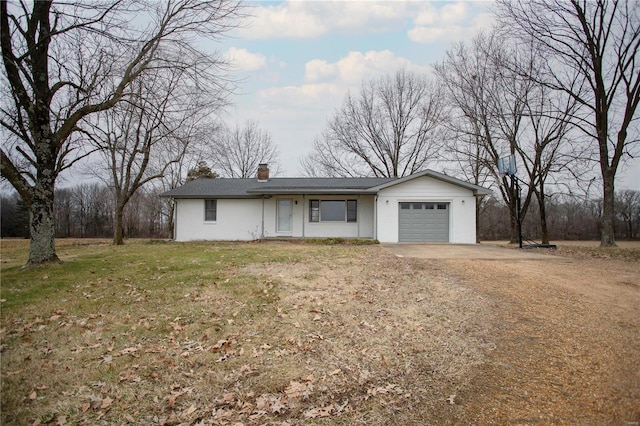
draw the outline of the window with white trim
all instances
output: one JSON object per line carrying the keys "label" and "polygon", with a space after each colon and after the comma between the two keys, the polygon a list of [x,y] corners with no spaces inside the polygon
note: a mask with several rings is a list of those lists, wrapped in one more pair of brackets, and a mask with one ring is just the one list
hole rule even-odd
{"label": "window with white trim", "polygon": [[357,200],[309,200],[309,222],[357,222]]}
{"label": "window with white trim", "polygon": [[203,200],[205,201],[204,206],[204,217],[205,222],[213,222],[217,221],[217,200],[213,199],[209,199],[207,200]]}

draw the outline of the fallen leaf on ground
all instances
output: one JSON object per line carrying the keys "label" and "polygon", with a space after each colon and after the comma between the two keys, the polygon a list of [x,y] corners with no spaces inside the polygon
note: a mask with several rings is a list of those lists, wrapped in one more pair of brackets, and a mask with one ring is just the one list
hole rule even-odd
{"label": "fallen leaf on ground", "polygon": [[315,408],[305,411],[303,415],[305,419],[317,418],[320,417],[327,417],[331,415],[331,414],[334,410],[334,406],[332,405],[327,405],[329,406],[319,408]]}
{"label": "fallen leaf on ground", "polygon": [[196,410],[196,406],[192,404],[190,407],[181,413],[182,416],[189,416],[195,412]]}
{"label": "fallen leaf on ground", "polygon": [[109,397],[107,397],[103,399],[101,405],[100,404],[100,409],[106,409],[110,407],[113,401],[114,400]]}

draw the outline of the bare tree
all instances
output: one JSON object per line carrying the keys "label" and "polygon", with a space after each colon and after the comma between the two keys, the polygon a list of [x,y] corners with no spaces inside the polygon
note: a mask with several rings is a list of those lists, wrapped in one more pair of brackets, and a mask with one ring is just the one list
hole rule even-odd
{"label": "bare tree", "polygon": [[[441,84],[446,90],[448,101],[455,107],[451,119],[446,122],[456,138],[453,142],[447,145],[447,151],[457,161],[463,164],[471,164],[474,182],[494,180],[497,184],[502,199],[508,207],[511,233],[511,243],[517,241],[517,193],[514,181],[499,176],[497,168],[498,159],[509,154],[515,154],[522,116],[522,96],[512,96],[524,90],[512,79],[505,75],[502,59],[508,56],[504,42],[493,33],[487,34],[479,33],[470,44],[459,43],[447,52],[445,59],[434,67]],[[523,203],[522,213],[525,215],[530,198]],[[478,201],[475,208],[480,209]]]}
{"label": "bare tree", "polygon": [[79,133],[87,118],[96,113],[114,107],[129,90],[131,85],[145,70],[158,66],[169,67],[165,52],[195,51],[189,41],[195,36],[216,38],[235,26],[240,6],[234,1],[167,0],[162,2],[126,1],[103,2],[86,0],[56,4],[51,0],[15,3],[2,0],[0,4],[0,43],[3,58],[2,95],[5,100],[0,108],[0,123],[5,141],[1,152],[0,172],[19,192],[30,212],[31,241],[28,264],[58,261],[55,246],[53,207],[55,182],[58,175],[88,152]]}
{"label": "bare tree", "polygon": [[567,93],[580,105],[582,114],[575,114],[571,119],[597,147],[598,156],[603,185],[603,205],[601,235],[601,247],[615,246],[614,226],[615,210],[615,176],[623,157],[638,141],[638,118],[636,113],[640,97],[640,11],[636,1],[616,0],[605,1],[575,0],[568,1],[534,0],[526,2],[498,0],[498,12],[504,27],[509,27],[509,33],[518,37],[526,44],[535,43],[541,51],[549,72],[539,81],[553,89]]}
{"label": "bare tree", "polygon": [[[577,107],[576,100],[564,93],[552,90],[546,85],[540,83],[545,64],[540,59],[539,52],[521,47],[503,60],[509,61],[504,64],[504,72],[510,74],[513,78],[521,80],[527,89],[520,94],[523,107],[521,112],[523,125],[521,134],[516,135],[518,141],[514,145],[528,179],[528,191],[534,194],[537,201],[540,227],[540,236],[542,244],[549,244],[550,240],[547,218],[546,200],[551,195],[548,191],[549,183],[564,181],[567,177],[575,182],[581,179],[584,171],[580,169],[586,154],[583,148],[575,143],[571,135],[574,128],[569,118],[575,114]],[[526,73],[514,72],[514,70],[526,70]]]}
{"label": "bare tree", "polygon": [[434,159],[442,143],[439,133],[446,113],[441,90],[424,76],[404,70],[364,83],[358,95],[348,94],[341,107],[328,122],[325,131],[315,140],[313,151],[300,162],[305,175],[340,176],[367,176],[394,177],[405,176],[423,169],[429,161]]}
{"label": "bare tree", "polygon": [[624,232],[629,239],[637,238],[640,231],[640,191],[634,190],[623,190],[616,193],[617,214],[625,229]]}
{"label": "bare tree", "polygon": [[[155,191],[159,194],[181,185],[188,181],[191,171],[199,168],[201,164],[211,171],[204,158],[208,156],[211,139],[221,131],[221,126],[217,123],[206,120],[200,132],[194,134],[189,143],[185,154],[175,162],[168,161],[168,157],[165,158],[165,162],[169,166],[165,169],[163,177],[153,183]],[[162,214],[167,222],[169,233],[169,238],[173,238],[174,226],[175,204],[174,199],[162,197],[160,200],[162,207]],[[211,172],[215,174],[217,178],[217,173]]]}
{"label": "bare tree", "polygon": [[[542,242],[549,243],[549,235],[546,224],[545,191],[547,181],[554,178],[555,173],[575,171],[573,161],[577,156],[575,147],[570,145],[567,135],[571,128],[568,118],[575,110],[576,102],[572,99],[555,92],[536,81],[542,66],[535,53],[522,47],[514,49],[505,38],[495,33],[479,33],[468,46],[461,42],[448,52],[445,60],[436,66],[436,72],[446,88],[448,95],[458,114],[448,122],[456,143],[449,145],[447,150],[457,164],[462,164],[471,170],[473,180],[479,184],[480,179],[497,182],[503,200],[509,208],[511,227],[511,241],[516,242],[518,210],[515,180],[499,177],[497,171],[497,159],[507,154],[518,154],[521,168],[527,174],[519,177],[526,191],[520,210],[520,219],[525,220],[532,200],[538,200]],[[527,70],[526,74],[515,72],[514,69]]]}
{"label": "bare tree", "polygon": [[90,184],[84,183],[73,187],[73,196],[74,212],[73,216],[75,221],[76,236],[83,237],[106,237],[113,228],[113,211],[111,207],[113,204],[112,195],[106,186],[95,183]]}
{"label": "bare tree", "polygon": [[270,169],[270,174],[275,177],[279,171],[279,153],[268,130],[260,129],[258,121],[248,120],[242,127],[238,126],[232,129],[227,127],[222,130],[218,139],[211,146],[212,153],[210,157],[215,169],[219,170],[222,176],[233,178],[248,178],[254,176],[259,164],[268,162]]}
{"label": "bare tree", "polygon": [[[197,56],[192,59],[193,66],[187,67],[157,68],[145,72],[132,86],[137,90],[126,97],[113,108],[98,115],[101,120],[92,125],[90,134],[107,170],[96,169],[115,193],[113,245],[120,245],[124,243],[123,215],[127,204],[137,191],[149,182],[161,178],[170,166],[181,161],[188,149],[190,142],[199,136],[209,115],[225,104],[224,96],[227,92],[219,93],[218,86],[205,90],[205,83],[194,84],[199,80],[207,80],[206,75],[202,75],[203,63],[208,59]],[[183,56],[182,63],[187,62]]]}

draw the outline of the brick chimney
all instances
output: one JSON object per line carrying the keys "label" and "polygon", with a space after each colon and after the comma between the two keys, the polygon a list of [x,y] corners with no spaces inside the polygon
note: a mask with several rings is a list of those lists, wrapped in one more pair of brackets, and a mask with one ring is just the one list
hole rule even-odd
{"label": "brick chimney", "polygon": [[257,174],[257,180],[260,182],[265,182],[269,180],[269,171],[268,164],[264,163],[260,163],[258,167]]}

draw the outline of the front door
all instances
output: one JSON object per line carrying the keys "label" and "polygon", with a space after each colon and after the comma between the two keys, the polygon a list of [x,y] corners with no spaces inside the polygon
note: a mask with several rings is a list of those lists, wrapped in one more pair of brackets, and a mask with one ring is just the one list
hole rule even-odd
{"label": "front door", "polygon": [[286,232],[291,232],[292,212],[292,199],[277,199],[277,232],[288,233]]}

